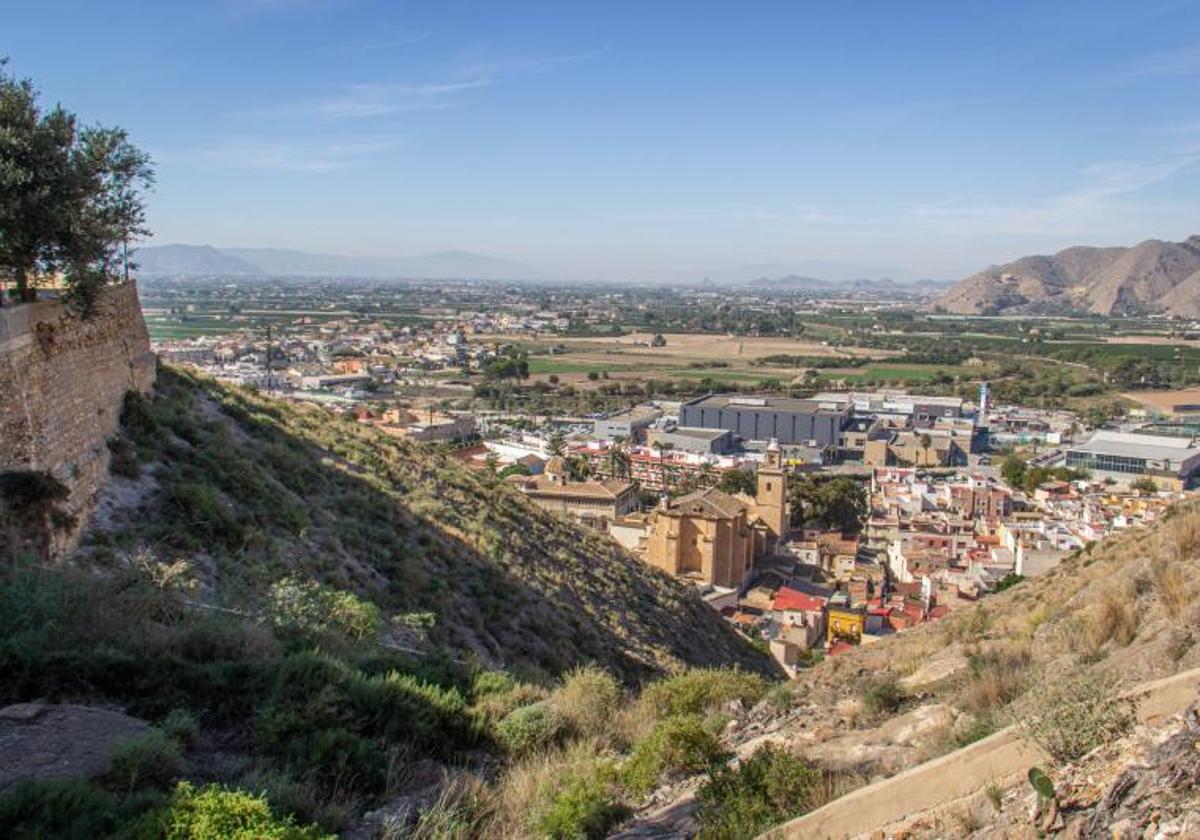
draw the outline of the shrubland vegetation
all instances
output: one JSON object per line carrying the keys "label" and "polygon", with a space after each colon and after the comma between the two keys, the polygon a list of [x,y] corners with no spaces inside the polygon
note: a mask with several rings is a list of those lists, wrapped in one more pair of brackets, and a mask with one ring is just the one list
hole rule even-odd
{"label": "shrubland vegetation", "polygon": [[[313,410],[276,403],[165,369],[153,398],[127,398],[117,480],[133,503],[110,511],[91,531],[75,566],[45,567],[33,557],[6,556],[0,578],[0,703],[29,700],[117,703],[156,727],[113,751],[108,775],[90,784],[31,784],[0,798],[0,808],[25,835],[112,836],[149,824],[171,836],[211,836],[195,826],[247,826],[245,836],[306,837],[339,829],[404,788],[406,767],[423,758],[458,769],[437,806],[422,816],[425,834],[591,836],[628,814],[657,782],[706,768],[723,754],[705,717],[723,702],[755,703],[768,688],[766,660],[688,591],[594,536],[537,509],[488,477],[475,476],[445,457]],[[214,748],[240,758],[215,776],[204,769]],[[751,670],[687,670],[687,665],[738,661]],[[694,746],[677,750],[674,733],[700,732]]]}

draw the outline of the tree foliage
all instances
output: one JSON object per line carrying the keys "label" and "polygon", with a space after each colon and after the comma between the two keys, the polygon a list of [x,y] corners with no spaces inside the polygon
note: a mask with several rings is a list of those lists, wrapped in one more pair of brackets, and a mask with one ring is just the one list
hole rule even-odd
{"label": "tree foliage", "polygon": [[146,234],[142,193],[154,183],[150,158],[130,142],[125,130],[100,126],[81,127],[76,116],[59,105],[44,111],[32,82],[9,75],[0,64],[0,273],[15,284],[20,299],[32,300],[39,279],[61,275],[68,288],[68,298],[86,312],[101,287],[121,274],[122,246]]}
{"label": "tree foliage", "polygon": [[868,511],[867,492],[862,483],[848,476],[822,476],[812,475],[793,482],[789,488],[789,501],[791,505],[793,524],[814,523],[826,528],[839,529],[846,534],[857,534],[861,530]]}

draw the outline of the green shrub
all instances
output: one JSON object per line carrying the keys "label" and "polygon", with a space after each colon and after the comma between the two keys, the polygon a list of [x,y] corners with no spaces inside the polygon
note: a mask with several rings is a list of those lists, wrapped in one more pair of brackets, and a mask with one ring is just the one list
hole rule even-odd
{"label": "green shrub", "polygon": [[264,798],[241,791],[228,789],[214,784],[197,789],[187,782],[180,782],[176,787],[168,804],[143,820],[146,834],[168,840],[315,840],[326,837],[316,826],[298,827],[290,816],[282,819],[273,815],[270,807]]}
{"label": "green shrub", "polygon": [[533,822],[539,836],[564,840],[580,838],[602,838],[629,813],[616,796],[616,772],[610,763],[602,762],[595,765],[578,769],[568,774],[546,797],[545,804],[536,811]]}
{"label": "green shrub", "polygon": [[336,590],[309,580],[303,580],[295,576],[288,576],[274,583],[268,592],[268,607],[272,621],[278,628],[310,638],[329,633],[336,633],[352,641],[359,642],[376,639],[381,627],[380,609],[374,603],[364,600],[349,592]]}
{"label": "green shrub", "polygon": [[860,699],[867,714],[873,717],[877,717],[893,713],[898,710],[904,699],[904,695],[894,675],[889,674],[877,678],[866,683],[860,691]]}
{"label": "green shrub", "polygon": [[194,743],[199,731],[199,725],[196,719],[188,710],[178,708],[173,710],[160,722],[159,727],[167,737],[175,741],[182,746],[186,747]]}
{"label": "green shrub", "polygon": [[549,702],[559,718],[570,731],[578,735],[587,736],[599,734],[605,730],[610,719],[617,709],[622,699],[622,691],[620,685],[612,675],[595,666],[576,668],[564,677],[560,686],[552,694]]}
{"label": "green shrub", "polygon": [[821,804],[823,786],[821,773],[809,766],[801,759],[774,745],[764,745],[736,769],[725,767],[718,770],[699,789],[701,833],[705,838],[738,840],[754,836],[779,823],[808,812]]}
{"label": "green shrub", "polygon": [[505,671],[483,671],[476,675],[472,683],[472,697],[479,698],[492,695],[508,693],[517,687],[518,683],[514,677]]}
{"label": "green shrub", "polygon": [[18,783],[0,796],[0,825],[4,837],[14,840],[41,840],[45,838],[60,838],[64,840],[92,840],[117,834],[120,828],[139,817],[144,810],[157,804],[153,795],[140,794],[136,796],[121,798],[81,781],[36,781],[26,780]]}
{"label": "green shrub", "polygon": [[151,729],[142,735],[119,742],[110,753],[110,765],[107,776],[115,783],[130,791],[146,786],[164,786],[174,779],[179,771],[181,763],[181,750],[179,744],[159,729]]}
{"label": "green shrub", "polygon": [[670,717],[657,724],[649,736],[637,744],[623,769],[623,779],[630,792],[643,796],[665,781],[706,770],[727,758],[716,736],[707,729],[700,715],[690,714]]}
{"label": "green shrub", "polygon": [[666,716],[686,714],[699,714],[718,704],[737,699],[748,704],[758,701],[767,691],[767,682],[759,675],[737,669],[696,669],[665,678],[648,686],[643,692],[642,701],[647,703],[660,715]]}
{"label": "green shrub", "polygon": [[115,437],[108,441],[108,447],[111,453],[110,464],[110,473],[132,480],[139,478],[141,471],[135,447],[124,437]]}
{"label": "green shrub", "polygon": [[502,719],[496,727],[496,736],[501,745],[509,752],[515,755],[521,755],[549,745],[557,738],[563,725],[552,708],[545,701],[517,708]]}
{"label": "green shrub", "polygon": [[1069,762],[1081,757],[1093,749],[1123,736],[1132,729],[1135,719],[1135,702],[1120,695],[1118,683],[1114,675],[1081,669],[1053,679],[1038,678],[1021,700],[1021,724],[1026,735],[1059,762]]}

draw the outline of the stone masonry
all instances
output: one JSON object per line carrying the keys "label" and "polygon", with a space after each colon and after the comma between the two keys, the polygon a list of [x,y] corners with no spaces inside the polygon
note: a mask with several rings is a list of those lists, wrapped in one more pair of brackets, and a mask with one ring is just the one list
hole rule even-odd
{"label": "stone masonry", "polygon": [[70,497],[60,508],[75,517],[75,525],[68,533],[57,534],[51,547],[56,554],[73,548],[107,478],[110,453],[106,442],[117,432],[124,393],[132,389],[147,393],[154,383],[156,367],[134,282],[105,288],[90,319],[79,318],[58,301],[45,301],[0,308],[0,471],[35,470],[48,472],[70,488]]}

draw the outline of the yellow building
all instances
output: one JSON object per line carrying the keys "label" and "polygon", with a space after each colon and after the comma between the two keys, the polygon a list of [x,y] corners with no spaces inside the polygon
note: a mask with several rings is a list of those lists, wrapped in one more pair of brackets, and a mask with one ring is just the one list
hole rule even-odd
{"label": "yellow building", "polygon": [[827,609],[826,621],[827,627],[827,639],[830,644],[840,639],[858,644],[861,640],[865,627],[865,614],[862,609],[845,606],[834,606],[830,604]]}
{"label": "yellow building", "polygon": [[671,500],[665,499],[647,520],[644,550],[646,562],[674,576],[690,579],[702,584],[726,588],[738,588],[757,558],[771,551],[788,530],[787,481],[778,444],[772,440],[759,470],[756,496],[731,495],[712,488],[702,490]]}

